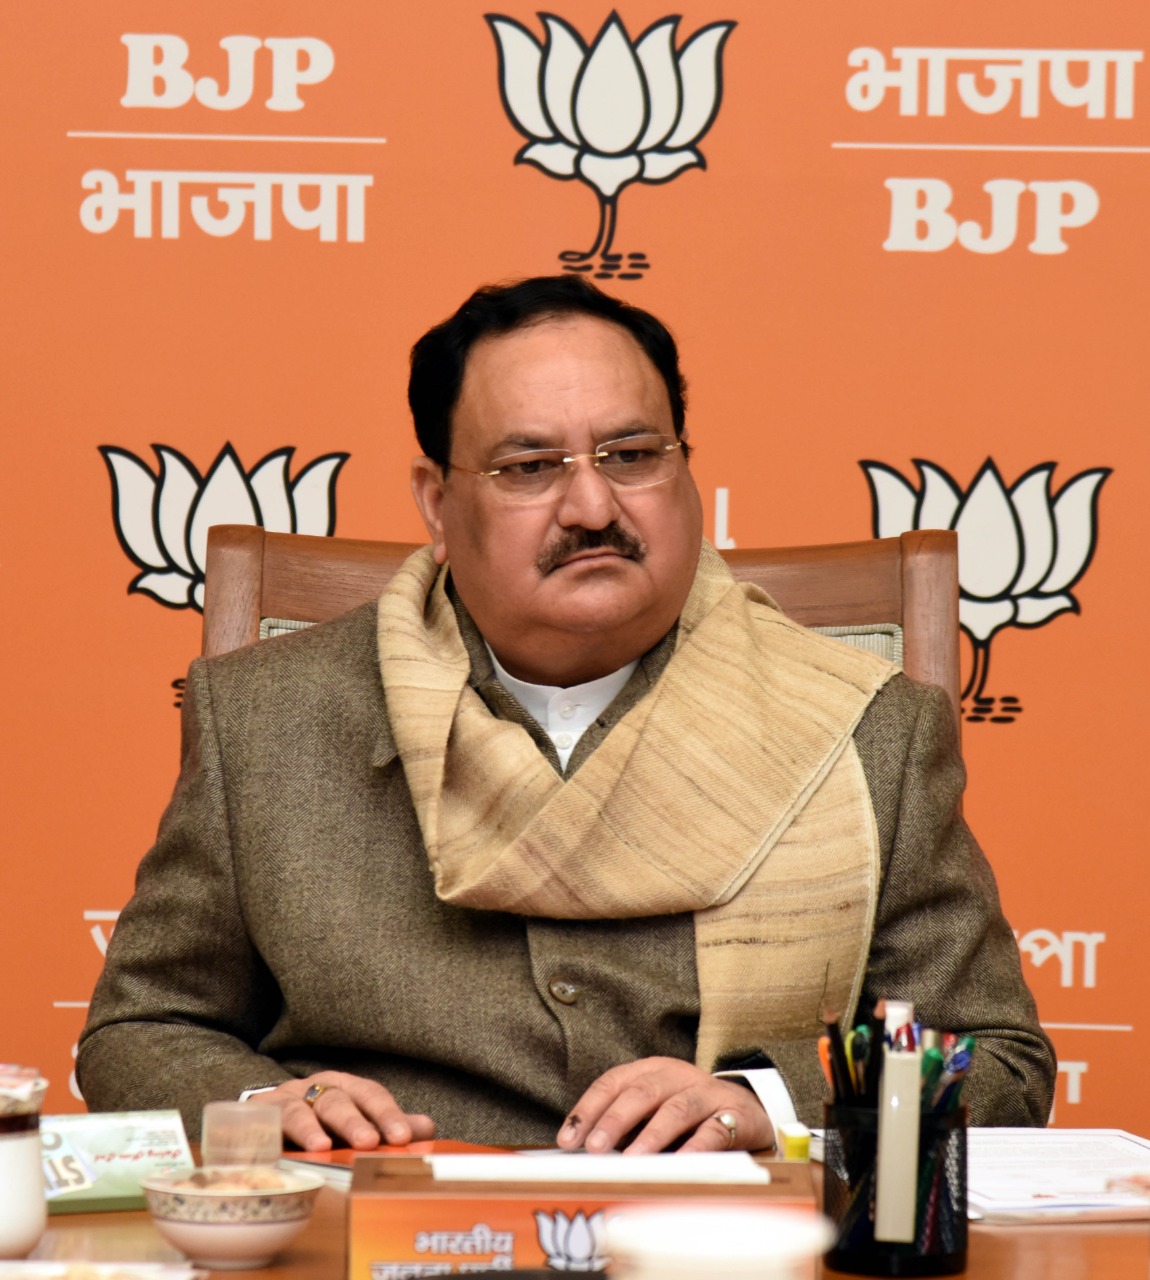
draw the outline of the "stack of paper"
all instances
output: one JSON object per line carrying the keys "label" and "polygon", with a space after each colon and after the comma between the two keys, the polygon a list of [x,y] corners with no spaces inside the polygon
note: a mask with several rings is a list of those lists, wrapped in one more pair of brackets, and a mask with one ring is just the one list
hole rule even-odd
{"label": "stack of paper", "polygon": [[546,1151],[523,1154],[479,1155],[434,1155],[428,1158],[436,1181],[456,1181],[533,1182],[563,1184],[575,1182],[609,1184],[624,1181],[628,1183],[694,1184],[713,1183],[734,1185],[770,1182],[770,1173],[745,1151],[689,1154],[655,1154],[622,1159],[618,1154],[594,1155],[581,1152]]}
{"label": "stack of paper", "polygon": [[1150,1196],[1108,1188],[1126,1174],[1150,1174],[1150,1141],[1117,1129],[1082,1129],[972,1128],[968,1134],[968,1201],[971,1217],[990,1221],[1112,1221],[1150,1218]]}

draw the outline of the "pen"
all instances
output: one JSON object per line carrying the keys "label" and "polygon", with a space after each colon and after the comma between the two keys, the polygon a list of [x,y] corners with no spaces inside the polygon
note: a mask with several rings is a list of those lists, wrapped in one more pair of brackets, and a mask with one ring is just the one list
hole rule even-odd
{"label": "pen", "polygon": [[[937,1110],[949,1110],[956,1106],[961,1087],[972,1057],[972,1049],[960,1044],[947,1058],[944,1069],[937,1081],[932,1099],[932,1105]],[[963,1037],[970,1040],[973,1046],[973,1038]]]}
{"label": "pen", "polygon": [[921,1079],[921,1105],[924,1110],[929,1109],[933,1104],[936,1089],[943,1073],[945,1064],[943,1054],[940,1049],[933,1047],[923,1049],[922,1056]]}
{"label": "pen", "polygon": [[868,1072],[871,1066],[870,1055],[871,1043],[869,1029],[865,1026],[860,1026],[854,1030],[847,1039],[848,1056],[851,1061],[857,1093],[862,1097],[867,1096],[869,1084]]}
{"label": "pen", "polygon": [[914,1006],[910,1002],[887,999],[885,1005],[884,1044],[904,1051],[913,1050],[915,1046],[913,1025],[914,1019]]}
{"label": "pen", "polygon": [[947,1066],[951,1066],[951,1059],[962,1053],[966,1055],[967,1064],[969,1064],[969,1059],[975,1048],[976,1042],[972,1035],[964,1034],[956,1038],[954,1043],[946,1052]]}
{"label": "pen", "polygon": [[836,1099],[843,1102],[854,1101],[856,1092],[837,1015],[824,1007],[822,1018],[829,1038],[830,1060]]}
{"label": "pen", "polygon": [[830,1054],[830,1039],[828,1035],[823,1035],[818,1038],[818,1052],[823,1073],[833,1093],[835,1089]]}

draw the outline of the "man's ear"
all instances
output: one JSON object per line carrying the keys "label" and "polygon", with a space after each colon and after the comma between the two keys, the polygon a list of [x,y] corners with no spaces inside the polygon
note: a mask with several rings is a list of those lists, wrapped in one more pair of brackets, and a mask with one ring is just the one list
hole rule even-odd
{"label": "man's ear", "polygon": [[413,459],[411,473],[411,485],[414,499],[430,536],[436,563],[442,565],[447,561],[447,550],[443,532],[442,507],[445,483],[441,467],[426,455]]}

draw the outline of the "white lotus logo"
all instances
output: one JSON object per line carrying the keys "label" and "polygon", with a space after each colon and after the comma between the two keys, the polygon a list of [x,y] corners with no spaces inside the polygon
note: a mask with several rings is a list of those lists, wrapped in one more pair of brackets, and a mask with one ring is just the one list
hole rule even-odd
{"label": "white lotus logo", "polygon": [[132,453],[113,446],[100,446],[113,482],[113,511],[119,542],[128,556],[141,570],[127,590],[147,594],[167,607],[202,609],[207,530],[210,526],[224,523],[261,525],[268,531],[331,535],[335,522],[334,487],[339,470],[350,455],[336,452],[314,460],[291,480],[288,469],[295,449],[285,447],[263,457],[250,472],[245,472],[231,444],[226,444],[203,477],[183,454],[165,445],[152,446],[159,463],[157,473]]}
{"label": "white lotus logo", "polygon": [[588,1216],[581,1209],[570,1217],[558,1209],[553,1215],[537,1210],[535,1214],[538,1240],[551,1268],[558,1271],[595,1272],[605,1270],[611,1260],[605,1252],[605,1214],[601,1209]]}
{"label": "white lotus logo", "polygon": [[567,250],[559,255],[569,270],[590,271],[589,261],[599,253],[603,272],[636,279],[647,264],[645,254],[612,254],[619,193],[632,182],[665,183],[690,167],[706,167],[697,145],[714,122],[722,100],[721,50],[735,22],[716,22],[702,28],[676,50],[677,16],[660,19],[632,43],[619,16],[612,12],[589,47],[572,25],[551,14],[540,14],[547,34],[545,44],[519,22],[501,15],[486,15],[498,45],[503,104],[512,123],[528,140],[514,162],[533,164],[555,178],[581,180],[594,190],[599,204],[599,227],[593,246],[585,252]]}
{"label": "white lotus logo", "polygon": [[[1051,479],[1055,464],[1047,463],[1031,468],[1008,489],[993,461],[988,458],[965,493],[945,471],[930,462],[915,460],[920,480],[918,488],[891,467],[877,462],[861,462],[872,491],[875,537],[890,537],[912,529],[955,529],[959,537],[960,622],[974,646],[974,665],[962,698],[972,698],[975,709],[969,718],[982,719],[996,700],[985,695],[991,638],[1005,626],[1036,628],[1065,611],[1079,612],[1079,605],[1070,591],[1086,571],[1095,552],[1098,492],[1111,469],[1099,467],[1076,475],[1052,496]],[[1003,701],[1007,719],[1016,698]]]}

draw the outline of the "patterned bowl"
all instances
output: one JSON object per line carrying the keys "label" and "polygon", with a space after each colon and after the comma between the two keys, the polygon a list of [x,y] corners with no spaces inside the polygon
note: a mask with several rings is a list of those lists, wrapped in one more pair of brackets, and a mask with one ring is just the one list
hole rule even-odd
{"label": "patterned bowl", "polygon": [[305,1170],[286,1172],[273,1167],[223,1166],[195,1170],[183,1169],[140,1180],[156,1228],[167,1241],[189,1256],[194,1264],[211,1269],[236,1270],[267,1266],[291,1241],[308,1221],[324,1179]]}

